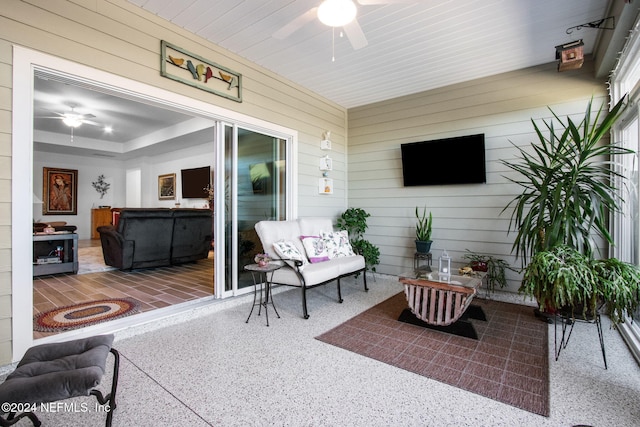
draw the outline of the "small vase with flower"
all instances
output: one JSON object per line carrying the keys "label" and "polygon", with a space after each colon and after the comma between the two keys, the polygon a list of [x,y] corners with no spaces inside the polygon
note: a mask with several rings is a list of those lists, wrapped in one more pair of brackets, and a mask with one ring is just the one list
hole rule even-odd
{"label": "small vase with flower", "polygon": [[270,256],[266,253],[260,253],[255,255],[254,260],[260,267],[264,267],[268,265],[268,264],[271,260]]}

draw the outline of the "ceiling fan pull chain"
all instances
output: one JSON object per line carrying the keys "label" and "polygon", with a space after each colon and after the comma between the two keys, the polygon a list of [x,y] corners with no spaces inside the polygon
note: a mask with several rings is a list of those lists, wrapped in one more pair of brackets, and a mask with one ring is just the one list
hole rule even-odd
{"label": "ceiling fan pull chain", "polygon": [[332,27],[332,62],[335,62],[335,27]]}

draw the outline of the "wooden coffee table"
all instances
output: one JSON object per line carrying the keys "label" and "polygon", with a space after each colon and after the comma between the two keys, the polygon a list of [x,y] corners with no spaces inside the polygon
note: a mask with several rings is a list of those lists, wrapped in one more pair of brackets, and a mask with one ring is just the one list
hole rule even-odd
{"label": "wooden coffee table", "polygon": [[451,275],[448,281],[440,280],[437,273],[417,270],[400,275],[399,280],[404,286],[404,291],[409,307],[401,315],[399,319],[407,322],[477,339],[477,335],[471,323],[467,321],[466,317],[474,318],[480,320],[487,320],[481,308],[477,307],[468,311],[473,299],[487,274],[478,272],[470,276],[463,276]]}

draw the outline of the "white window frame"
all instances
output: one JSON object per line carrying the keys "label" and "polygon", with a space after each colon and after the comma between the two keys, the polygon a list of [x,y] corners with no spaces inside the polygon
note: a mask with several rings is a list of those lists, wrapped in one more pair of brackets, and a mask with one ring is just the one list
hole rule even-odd
{"label": "white window frame", "polygon": [[[640,33],[639,29],[640,21],[637,21],[632,30],[625,46],[611,75],[610,82],[610,93],[612,104],[616,104],[619,100],[628,94],[630,105],[626,113],[614,128],[613,133],[614,142],[619,142],[625,147],[633,149],[636,153],[640,152]],[[633,228],[628,226],[628,220],[623,217],[621,213],[614,213],[611,218],[612,233],[615,244],[610,251],[610,255],[624,261],[638,263],[638,254],[640,248],[634,247],[638,241],[635,236],[623,235]],[[632,322],[630,318],[617,327],[635,358],[640,364],[640,322]],[[636,182],[629,182],[633,192],[640,185],[640,181],[636,176]],[[633,135],[629,130],[631,125],[634,121],[639,134]],[[622,167],[617,166],[617,172],[631,178]],[[634,161],[639,161],[637,153]],[[623,191],[623,187],[617,186]]]}

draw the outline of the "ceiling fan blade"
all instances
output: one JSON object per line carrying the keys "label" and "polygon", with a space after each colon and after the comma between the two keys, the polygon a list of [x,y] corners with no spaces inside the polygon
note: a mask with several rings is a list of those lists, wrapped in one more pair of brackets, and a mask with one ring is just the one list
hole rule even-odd
{"label": "ceiling fan blade", "polygon": [[343,27],[344,30],[354,50],[360,49],[368,45],[368,42],[360,25],[356,19],[355,19]]}
{"label": "ceiling fan blade", "polygon": [[102,126],[102,125],[96,122],[88,120],[82,119],[82,123],[85,124],[96,126]]}
{"label": "ceiling fan blade", "polygon": [[[50,114],[54,115],[56,116],[46,117],[49,118],[64,118],[64,114],[59,112],[44,108],[42,108],[42,111],[47,113]],[[44,116],[40,116],[40,118],[44,118]]]}
{"label": "ceiling fan blade", "polygon": [[58,117],[53,116],[51,117],[47,117],[41,116],[38,118],[56,118],[63,119],[67,117],[72,116],[76,117],[81,120],[90,119],[95,118],[96,116],[90,113],[84,114],[76,113],[72,108],[72,111],[68,111],[63,113],[55,111],[49,110],[45,110],[52,114],[58,115],[56,116]]}
{"label": "ceiling fan blade", "polygon": [[314,7],[282,27],[271,35],[277,39],[282,40],[286,38],[304,26],[304,25],[313,20],[317,17],[317,7]]}

